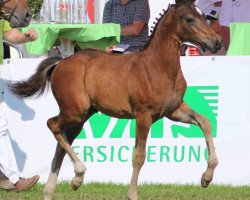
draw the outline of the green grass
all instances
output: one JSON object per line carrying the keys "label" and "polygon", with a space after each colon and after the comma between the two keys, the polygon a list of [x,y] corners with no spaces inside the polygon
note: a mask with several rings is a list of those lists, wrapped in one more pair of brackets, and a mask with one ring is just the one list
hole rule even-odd
{"label": "green grass", "polygon": [[[194,185],[181,185],[159,184],[140,184],[138,190],[139,200],[250,200],[250,187],[248,186],[235,187],[231,186],[211,185],[205,189],[200,186]],[[56,191],[54,195],[54,200],[127,200],[126,196],[128,188],[128,185],[114,184],[91,183],[81,186],[77,191],[73,191],[70,187],[68,183],[62,183],[58,185]],[[3,190],[0,190],[0,200],[43,200],[43,193],[44,185],[38,184],[28,191],[24,192],[16,193],[7,192]]]}

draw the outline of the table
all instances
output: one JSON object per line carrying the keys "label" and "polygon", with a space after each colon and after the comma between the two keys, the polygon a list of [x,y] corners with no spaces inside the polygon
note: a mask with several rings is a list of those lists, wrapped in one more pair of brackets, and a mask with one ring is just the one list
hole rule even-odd
{"label": "table", "polygon": [[23,32],[27,31],[30,28],[34,28],[39,33],[39,37],[36,41],[27,43],[25,45],[27,53],[39,56],[43,55],[49,51],[53,46],[62,44],[63,56],[68,56],[73,53],[72,48],[75,44],[82,49],[85,48],[96,48],[104,50],[106,47],[114,45],[120,42],[120,24],[108,23],[106,24],[31,24],[27,27],[20,30]]}
{"label": "table", "polygon": [[250,55],[250,23],[242,23],[237,22],[230,24],[230,44],[227,53],[227,55]]}

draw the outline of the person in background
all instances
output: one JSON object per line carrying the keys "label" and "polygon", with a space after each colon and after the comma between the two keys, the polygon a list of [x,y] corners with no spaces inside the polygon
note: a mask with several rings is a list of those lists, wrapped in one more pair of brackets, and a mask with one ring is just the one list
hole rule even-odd
{"label": "person in background", "polygon": [[219,16],[222,3],[222,1],[220,0],[196,0],[196,4],[201,10],[205,15],[207,20],[208,20],[209,25],[211,26],[216,33],[220,34],[221,32],[221,28],[219,22]]}
{"label": "person in background", "polygon": [[30,178],[22,178],[20,175],[11,143],[9,134],[8,129],[7,120],[5,116],[3,108],[4,92],[4,85],[3,62],[3,42],[2,38],[11,43],[15,44],[19,44],[33,41],[37,39],[37,34],[35,30],[31,29],[24,33],[21,32],[16,29],[12,29],[7,21],[3,20],[0,20],[0,80],[0,188],[10,190],[8,191],[13,191],[17,192],[27,190],[34,186],[37,182],[39,180],[39,176],[37,175]]}
{"label": "person in background", "polygon": [[[149,4],[148,0],[108,0],[105,5],[103,15],[103,23],[116,23],[121,25],[121,38],[120,43],[123,45],[129,45],[129,48],[125,51],[129,52],[136,51],[142,49],[148,41],[148,26],[150,15],[150,11]],[[112,47],[108,48],[108,52],[112,52]]]}
{"label": "person in background", "polygon": [[223,39],[223,41],[226,49],[227,51],[230,43],[230,31],[229,27],[230,23],[237,22],[250,22],[250,11],[249,13],[250,5],[250,1],[248,0],[224,0],[222,4],[220,16],[219,20],[221,25],[221,31]]}
{"label": "person in background", "polygon": [[[217,34],[221,34],[221,28],[218,19],[222,2],[222,0],[194,0],[192,1],[196,3],[195,4],[204,14],[209,25]],[[188,51],[191,51],[189,47],[188,49],[188,46],[184,44],[181,47],[180,55],[184,56],[187,55],[193,55]],[[195,55],[201,55],[199,50],[197,49],[200,47],[194,48],[196,47],[191,47],[191,49],[194,49],[195,53]],[[207,49],[201,49],[204,53],[204,55],[211,55],[212,53],[208,51],[205,50]],[[217,54],[224,55],[226,51],[222,50],[221,52],[221,50],[215,54],[219,55]]]}
{"label": "person in background", "polygon": [[[219,22],[219,18],[221,6],[222,4],[222,0],[196,0],[195,2],[196,6],[200,8],[201,10],[205,15],[207,22],[212,29],[218,34],[221,35],[221,27]],[[215,54],[214,54],[209,51],[205,49],[203,49],[204,55],[225,55],[226,53],[225,48],[223,47]]]}

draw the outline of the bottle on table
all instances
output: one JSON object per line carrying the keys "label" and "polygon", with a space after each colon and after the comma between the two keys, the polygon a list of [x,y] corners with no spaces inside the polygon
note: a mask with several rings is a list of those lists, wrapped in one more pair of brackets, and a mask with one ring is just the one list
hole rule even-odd
{"label": "bottle on table", "polygon": [[79,19],[80,7],[80,1],[78,0],[74,0],[72,4],[72,23],[79,23]]}
{"label": "bottle on table", "polygon": [[68,0],[56,0],[55,3],[54,8],[55,16],[54,14],[55,18],[55,23],[71,23],[70,16],[71,16],[70,9],[71,11],[70,6],[70,4]]}
{"label": "bottle on table", "polygon": [[86,24],[87,22],[87,0],[74,0],[72,6],[72,22],[75,23]]}
{"label": "bottle on table", "polygon": [[44,24],[48,23],[51,23],[51,7],[50,0],[45,0],[43,1],[42,10],[41,23],[46,23]]}

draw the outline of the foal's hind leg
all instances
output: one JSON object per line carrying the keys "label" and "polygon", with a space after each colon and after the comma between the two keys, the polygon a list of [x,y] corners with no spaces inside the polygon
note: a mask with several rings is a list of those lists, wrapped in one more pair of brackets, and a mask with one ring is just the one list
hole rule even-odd
{"label": "foal's hind leg", "polygon": [[60,145],[66,152],[71,159],[73,163],[76,176],[73,181],[75,185],[74,185],[73,189],[76,190],[82,183],[83,179],[83,175],[86,170],[86,169],[85,165],[81,162],[77,155],[71,147],[66,137],[65,132],[67,127],[70,128],[70,124],[73,127],[82,123],[79,119],[78,123],[77,123],[70,118],[70,116],[66,117],[62,114],[59,115],[59,116],[52,118],[49,119],[47,123],[49,128],[53,132],[54,136]]}
{"label": "foal's hind leg", "polygon": [[[51,167],[51,171],[47,182],[45,186],[44,192],[45,200],[51,200],[56,187],[58,176],[61,166],[64,157],[66,153],[64,149],[61,147],[59,143],[57,143],[57,145],[54,157],[52,163]],[[67,131],[66,135],[70,145],[72,144],[74,140],[81,130],[82,128],[82,126],[77,126],[79,127],[74,127],[73,129],[67,130]]]}
{"label": "foal's hind leg", "polygon": [[203,174],[201,179],[201,183],[202,187],[207,187],[212,180],[214,172],[214,170],[218,164],[218,160],[215,151],[212,134],[212,128],[210,123],[208,119],[192,110],[184,101],[181,105],[169,118],[175,121],[181,121],[179,122],[189,123],[197,125],[201,128],[204,133],[207,146],[209,155],[208,164],[206,171]]}
{"label": "foal's hind leg", "polygon": [[137,200],[137,186],[139,174],[140,170],[143,165],[145,161],[146,153],[146,146],[147,138],[150,127],[152,123],[152,118],[150,114],[151,113],[138,113],[137,111],[136,118],[136,135],[135,148],[133,162],[133,171],[131,180],[128,192],[128,199],[131,200]]}
{"label": "foal's hind leg", "polygon": [[64,150],[59,144],[58,142],[57,145],[54,157],[51,165],[51,169],[50,174],[44,189],[44,199],[47,200],[52,200],[52,196],[55,190],[58,177],[59,172],[61,167],[62,162],[66,152]]}
{"label": "foal's hind leg", "polygon": [[[57,149],[53,161],[51,171],[49,178],[45,187],[45,199],[51,199],[55,189],[58,175],[65,153],[68,153],[73,162],[75,172],[75,176],[71,182],[71,187],[75,190],[79,188],[83,181],[84,174],[86,170],[86,168],[82,162],[79,159],[73,150],[72,151],[71,145],[76,137],[80,132],[82,128],[84,123],[97,111],[93,109],[89,109],[89,111],[84,115],[75,114],[77,113],[81,113],[80,111],[78,112],[71,113],[71,117],[67,116],[67,120],[62,116],[60,115],[56,117],[52,118],[48,120],[48,126],[53,133],[58,142]],[[65,131],[60,127],[67,127],[65,136]],[[73,111],[73,108],[70,108],[71,112]],[[82,116],[82,119],[76,116]],[[67,114],[66,110],[64,113]]]}

